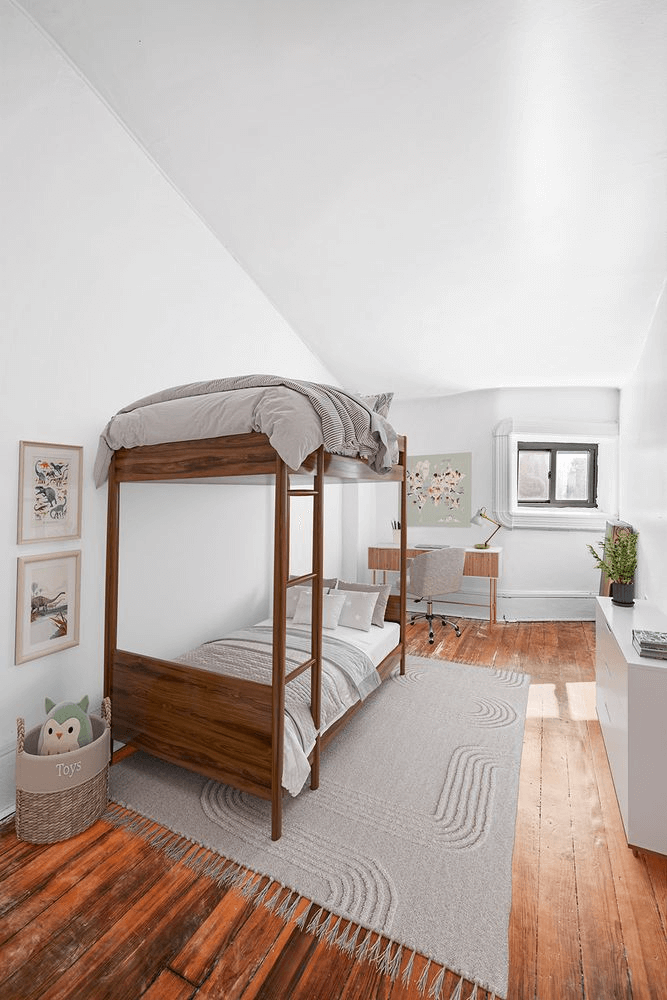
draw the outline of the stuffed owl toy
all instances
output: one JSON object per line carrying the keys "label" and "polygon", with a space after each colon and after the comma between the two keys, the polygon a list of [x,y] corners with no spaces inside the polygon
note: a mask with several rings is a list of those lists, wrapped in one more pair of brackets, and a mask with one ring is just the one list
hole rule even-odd
{"label": "stuffed owl toy", "polygon": [[92,725],[87,712],[89,701],[88,696],[84,696],[79,703],[63,702],[56,704],[49,698],[44,699],[47,718],[41,729],[38,741],[38,755],[52,755],[71,752],[93,741]]}

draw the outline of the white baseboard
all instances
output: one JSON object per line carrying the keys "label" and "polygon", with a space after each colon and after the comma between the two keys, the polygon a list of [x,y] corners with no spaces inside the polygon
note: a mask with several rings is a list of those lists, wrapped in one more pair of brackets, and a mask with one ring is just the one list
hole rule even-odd
{"label": "white baseboard", "polygon": [[15,812],[16,803],[15,763],[16,759],[16,742],[0,747],[0,822]]}
{"label": "white baseboard", "polygon": [[516,622],[545,621],[595,621],[595,598],[590,595],[552,594],[550,595],[503,595],[498,598],[497,616],[499,621]]}
{"label": "white baseboard", "polygon": [[[498,622],[545,621],[595,621],[595,596],[587,592],[533,591],[499,591],[497,595],[497,618]],[[489,616],[488,591],[475,589],[462,591],[448,600],[444,598],[434,601],[437,611],[454,616],[483,620],[488,620]],[[425,603],[416,604],[408,599],[408,611],[425,611]]]}

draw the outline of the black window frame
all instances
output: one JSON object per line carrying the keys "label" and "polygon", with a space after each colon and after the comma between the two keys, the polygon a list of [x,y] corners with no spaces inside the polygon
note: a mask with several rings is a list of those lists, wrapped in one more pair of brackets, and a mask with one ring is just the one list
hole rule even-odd
{"label": "black window frame", "polygon": [[[598,443],[563,442],[547,442],[517,441],[517,504],[521,507],[530,507],[543,508],[547,507],[564,508],[597,508],[598,456]],[[584,500],[555,500],[556,466],[556,457],[559,451],[566,452],[581,452],[588,455],[588,498]],[[544,500],[520,500],[518,495],[519,455],[521,451],[544,451],[550,453],[549,470],[548,478],[549,482],[549,498]]]}

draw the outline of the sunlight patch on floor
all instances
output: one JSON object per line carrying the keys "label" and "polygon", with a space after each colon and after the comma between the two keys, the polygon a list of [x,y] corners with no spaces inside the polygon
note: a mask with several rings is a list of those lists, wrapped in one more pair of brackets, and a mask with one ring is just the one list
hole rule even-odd
{"label": "sunlight patch on floor", "polygon": [[555,684],[551,683],[543,684],[530,684],[527,708],[527,718],[559,718],[560,714],[555,689]]}
{"label": "sunlight patch on floor", "polygon": [[527,712],[527,718],[540,718],[565,719],[573,721],[597,720],[595,701],[595,681],[588,682],[566,682],[564,688],[553,683],[530,684]]}
{"label": "sunlight patch on floor", "polygon": [[587,682],[574,682],[565,684],[570,713],[570,718],[575,721],[597,720],[596,703],[596,684],[594,680]]}

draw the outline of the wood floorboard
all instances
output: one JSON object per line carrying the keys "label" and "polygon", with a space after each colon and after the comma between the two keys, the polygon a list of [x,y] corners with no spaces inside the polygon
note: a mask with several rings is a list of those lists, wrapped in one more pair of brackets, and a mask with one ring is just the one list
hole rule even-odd
{"label": "wood floorboard", "polygon": [[572,722],[567,740],[568,768],[572,808],[572,828],[577,899],[578,925],[584,988],[584,995],[593,997],[622,996],[628,981],[628,969],[621,936],[619,915],[597,785],[593,769],[586,722]]}
{"label": "wood floorboard", "polygon": [[251,911],[253,905],[240,893],[229,890],[224,892],[212,911],[172,960],[171,968],[185,980],[201,985],[209,975],[222,954],[226,951],[237,932]]}
{"label": "wood floorboard", "polygon": [[158,976],[147,990],[141,994],[141,1000],[192,1000],[196,992],[196,987],[179,977],[169,969],[164,969]]}
{"label": "wood floorboard", "polygon": [[569,776],[567,769],[566,736],[562,733],[557,719],[546,717],[544,721],[538,891],[537,992],[539,1000],[556,1000],[564,995],[573,999],[583,997],[573,843]]}
{"label": "wood floorboard", "polygon": [[[155,970],[168,966],[169,960],[184,939],[191,935],[212,905],[215,887],[210,880],[200,881],[192,870],[182,864],[165,870],[154,883],[151,893],[135,894],[130,906],[113,914],[106,932],[98,939],[94,948],[89,948],[77,956],[77,961],[42,994],[44,1000],[85,1000],[90,995],[89,984],[94,983],[96,1000],[127,1000],[142,993],[155,976]],[[174,920],[174,909],[178,912],[178,920]]]}
{"label": "wood floorboard", "polygon": [[[457,992],[458,978],[450,972],[437,984],[438,968],[430,965],[424,994],[417,983],[427,961],[415,955],[409,985],[401,977],[411,956],[402,953],[398,973],[392,979],[368,961],[357,961],[321,939],[253,903],[235,889],[224,888],[180,862],[171,862],[136,836],[101,821],[80,836],[56,845],[32,845],[17,840],[11,822],[0,826],[0,999],[5,1000],[304,1000],[421,1000],[440,985],[442,1000]],[[667,857],[628,849],[594,706],[594,624],[587,622],[498,623],[460,619],[461,639],[449,628],[437,628],[433,647],[421,622],[408,629],[410,654],[524,672],[532,676],[521,768],[513,865],[513,896],[509,930],[510,962],[508,1000],[663,1000],[667,995]],[[458,998],[469,1000],[472,984],[464,984]],[[474,1000],[492,1000],[481,989]]]}
{"label": "wood floorboard", "polygon": [[510,964],[508,994],[515,1000],[532,1000],[536,994],[537,953],[539,846],[541,803],[541,781],[543,728],[541,717],[527,716],[521,765],[512,874],[513,886],[520,886],[522,890],[513,892],[509,931],[510,955],[521,955],[521,962]]}

